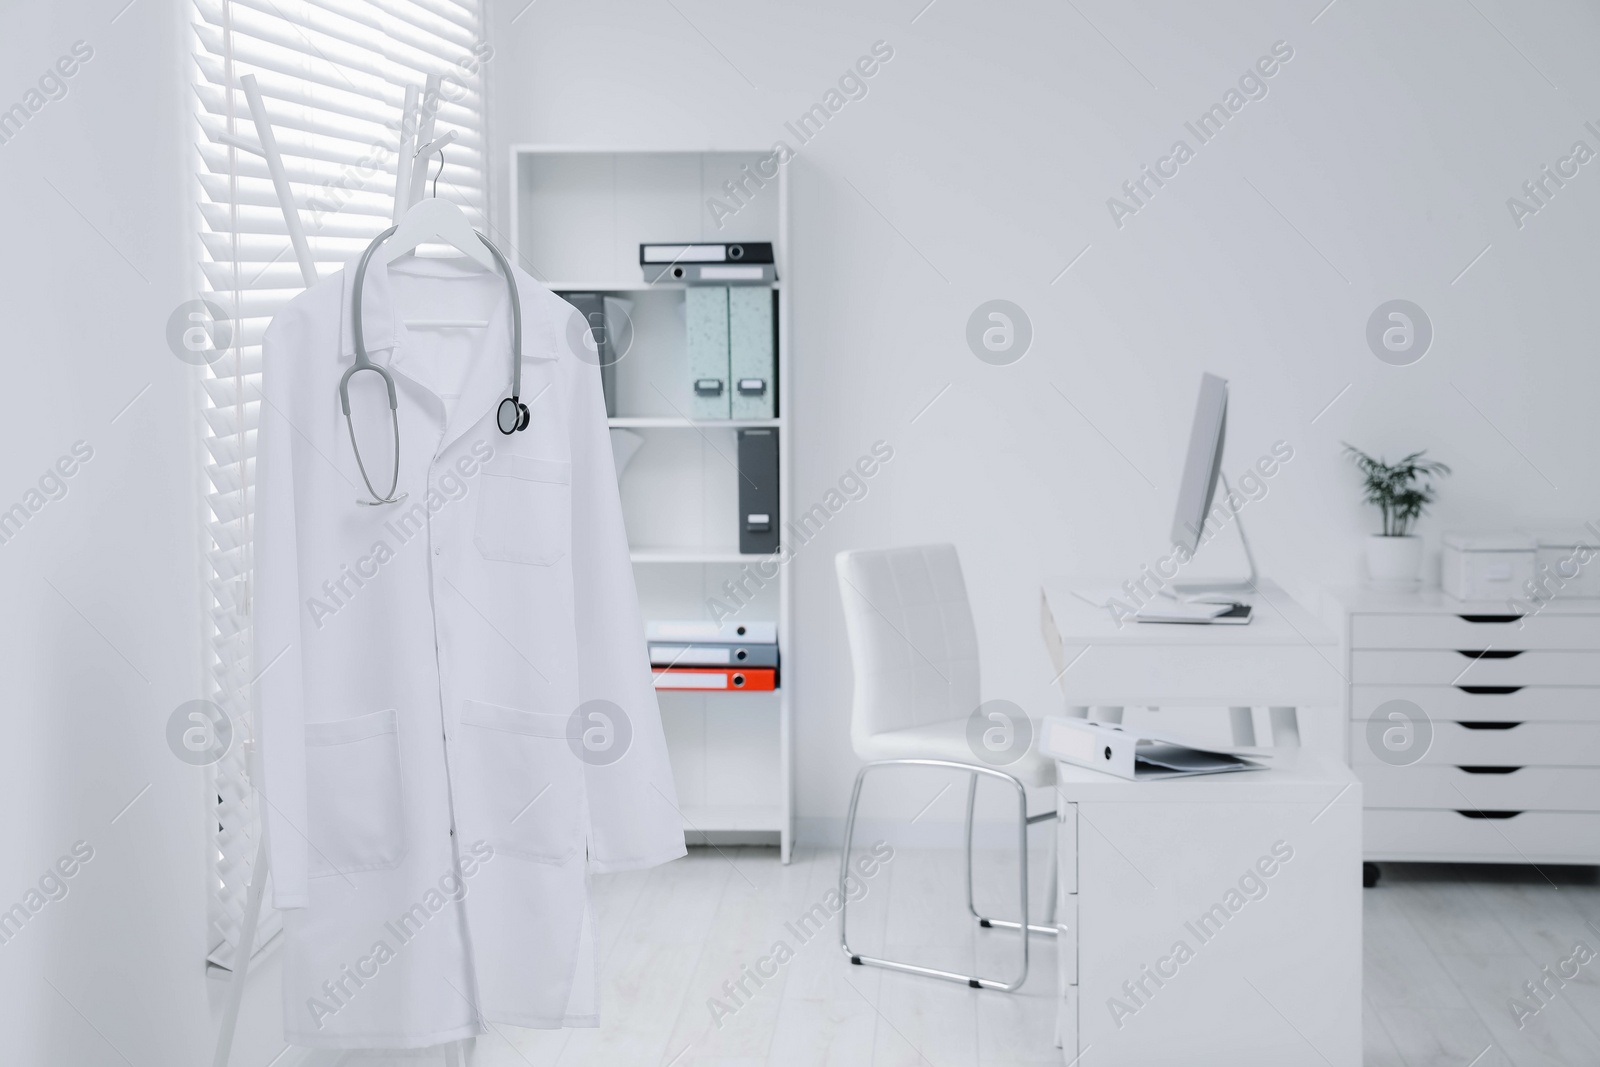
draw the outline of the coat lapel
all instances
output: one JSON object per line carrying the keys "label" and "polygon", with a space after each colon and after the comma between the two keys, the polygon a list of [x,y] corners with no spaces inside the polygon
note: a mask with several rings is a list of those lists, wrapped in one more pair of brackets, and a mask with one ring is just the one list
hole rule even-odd
{"label": "coat lapel", "polygon": [[[500,438],[495,415],[502,400],[511,395],[512,383],[513,335],[508,292],[503,289],[490,316],[490,325],[476,349],[459,397],[438,449],[441,453],[469,430],[482,424],[484,433]],[[557,354],[551,349],[549,325],[538,304],[528,298],[538,283],[514,267],[522,312],[522,362],[521,400],[537,418],[536,399],[555,381],[551,371]]]}

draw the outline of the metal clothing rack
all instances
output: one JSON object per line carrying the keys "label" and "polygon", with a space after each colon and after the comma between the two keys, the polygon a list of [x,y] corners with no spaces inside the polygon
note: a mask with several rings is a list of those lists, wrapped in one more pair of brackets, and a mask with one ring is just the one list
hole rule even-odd
{"label": "metal clothing rack", "polygon": [[[442,81],[440,74],[428,75],[420,94],[420,111],[414,124],[411,117],[419,110],[419,89],[408,84],[404,95],[392,222],[396,222],[421,198],[429,155],[457,139],[453,130],[436,139],[433,134]],[[264,158],[306,288],[313,286],[319,279],[272,127],[255,76],[249,73],[239,79],[256,131],[256,141],[225,131],[218,139],[229,146]],[[213,1060],[213,1067],[228,1067],[269,873],[265,817],[258,814],[262,821],[242,925],[233,960],[233,972]],[[246,773],[253,791],[262,779],[259,755],[253,738],[246,743]],[[455,1043],[445,1048],[446,1067],[460,1067],[461,1055]]]}

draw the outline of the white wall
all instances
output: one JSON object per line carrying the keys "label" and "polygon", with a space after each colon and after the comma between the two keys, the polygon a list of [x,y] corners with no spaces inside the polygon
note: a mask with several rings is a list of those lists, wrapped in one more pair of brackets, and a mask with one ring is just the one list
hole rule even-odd
{"label": "white wall", "polygon": [[80,840],[94,856],[68,880],[66,897],[45,905],[0,951],[0,1062],[21,1065],[197,1064],[208,1061],[210,1014],[203,963],[206,941],[204,772],[179,763],[164,742],[166,718],[178,704],[201,694],[193,369],[174,357],[163,338],[168,314],[180,301],[193,258],[194,188],[186,169],[192,150],[185,5],[173,0],[142,0],[117,16],[125,0],[85,4],[11,4],[0,17],[0,108],[16,103],[79,40],[94,53],[66,82],[66,96],[46,103],[0,151],[0,285],[6,379],[0,402],[0,510],[23,501],[51,466],[82,440],[93,454],[0,551],[0,671],[5,738],[0,757],[0,908],[10,909]]}
{"label": "white wall", "polygon": [[[813,833],[841,815],[856,764],[846,739],[850,678],[831,557],[840,548],[951,540],[960,547],[983,643],[986,692],[1044,714],[1060,706],[1036,623],[1040,578],[1085,571],[1120,581],[1163,554],[1200,371],[1233,380],[1227,468],[1236,473],[1283,439],[1296,455],[1245,514],[1264,570],[1313,599],[1319,584],[1358,579],[1361,537],[1374,527],[1339,442],[1391,455],[1421,447],[1457,468],[1424,532],[1434,548],[1442,528],[1600,518],[1595,467],[1592,232],[1600,219],[1600,163],[1587,166],[1519,232],[1504,202],[1581,138],[1600,151],[1600,137],[1583,129],[1600,94],[1597,15],[1579,2],[1382,5],[1361,0],[1283,3],[971,2],[775,5],[627,0],[574,4],[495,0],[490,70],[496,177],[509,142],[676,147],[792,145],[795,467],[798,500],[815,501],[876,438],[892,442],[897,457],[796,561],[797,634],[786,678],[797,690],[798,809]],[[1105,202],[1186,130],[1280,39],[1295,53],[1250,103],[1120,230]],[[1393,297],[1420,303],[1437,332],[1427,357],[1407,368],[1381,364],[1364,341],[1368,316]],[[1021,304],[1035,329],[1031,351],[1008,368],[980,363],[963,340],[968,314],[992,297]],[[808,145],[784,129],[880,39],[895,55]],[[1208,570],[1234,567],[1231,543]]]}

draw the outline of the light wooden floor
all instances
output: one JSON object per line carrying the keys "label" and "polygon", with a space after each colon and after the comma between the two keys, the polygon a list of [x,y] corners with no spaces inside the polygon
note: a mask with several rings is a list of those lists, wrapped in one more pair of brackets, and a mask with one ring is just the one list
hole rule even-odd
{"label": "light wooden floor", "polygon": [[[1380,887],[1366,892],[1364,938],[1365,1062],[1370,1065],[1477,1067],[1572,1067],[1600,1064],[1600,887],[1595,868],[1384,864]],[[1562,987],[1549,980],[1553,998],[1519,1028],[1510,1000],[1519,996],[1530,1008],[1539,1006],[1522,987],[1525,982],[1541,982],[1544,966],[1554,974],[1579,941],[1598,954]]]}
{"label": "light wooden floor", "polygon": [[[1053,1043],[1054,945],[1038,941],[1029,980],[1020,994],[1006,995],[850,965],[837,948],[837,923],[805,942],[786,926],[823,899],[837,878],[837,850],[800,849],[786,868],[765,848],[695,848],[687,859],[651,871],[596,879],[602,931],[603,1027],[548,1033],[505,1028],[479,1039],[474,1067],[846,1065],[860,1067],[1061,1065]],[[1508,1000],[1571,954],[1577,940],[1600,951],[1600,887],[1594,869],[1385,865],[1382,885],[1365,893],[1365,1063],[1387,1067],[1576,1067],[1600,1064],[1600,955],[1519,1030]],[[976,967],[998,976],[1015,966],[1015,934],[978,930],[965,916],[958,852],[900,850],[850,909],[853,945],[960,971]],[[714,997],[735,1005],[721,987],[768,955],[780,940],[795,954],[718,1027],[706,1003]],[[1003,860],[980,863],[979,901],[1009,916]]]}
{"label": "light wooden floor", "polygon": [[[917,1065],[1061,1065],[1053,1044],[1055,969],[1054,945],[1036,942],[1029,980],[1020,995],[983,993],[950,983],[850,965],[838,947],[836,919],[804,943],[786,926],[826,898],[838,879],[838,850],[797,849],[788,868],[778,863],[775,848],[691,848],[689,857],[650,872],[596,879],[602,934],[602,1028],[540,1033],[509,1029],[479,1039],[475,1067],[613,1067],[620,1064],[719,1067],[824,1065],[894,1067]],[[853,947],[951,969],[1007,976],[1017,967],[1017,937],[1002,931],[980,931],[965,915],[959,851],[899,851],[867,884],[866,896],[849,906]],[[717,1026],[707,1003],[714,996],[733,1006],[722,986],[769,954],[780,939],[795,951],[777,974]],[[980,863],[979,899],[1012,916],[997,862]],[[1034,899],[1044,897],[1041,878]]]}

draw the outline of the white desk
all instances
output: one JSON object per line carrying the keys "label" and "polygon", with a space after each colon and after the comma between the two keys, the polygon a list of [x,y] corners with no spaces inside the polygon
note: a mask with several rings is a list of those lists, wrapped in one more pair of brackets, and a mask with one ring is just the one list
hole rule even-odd
{"label": "white desk", "polygon": [[1269,707],[1276,745],[1292,747],[1299,744],[1297,707],[1339,707],[1345,681],[1339,668],[1340,652],[1336,635],[1274,583],[1262,581],[1256,594],[1238,598],[1252,604],[1253,618],[1248,625],[1142,624],[1124,620],[1120,626],[1112,614],[1073,595],[1072,589],[1095,589],[1095,582],[1072,579],[1047,579],[1041,598],[1041,627],[1071,715],[1110,721],[1120,721],[1123,706],[1230,708],[1236,744],[1256,744],[1250,708]]}
{"label": "white desk", "polygon": [[1063,1063],[1090,1067],[1147,1067],[1158,1064],[1228,1067],[1359,1067],[1361,1060],[1362,905],[1361,870],[1361,786],[1347,766],[1302,749],[1277,753],[1270,770],[1136,783],[1058,762],[1059,893],[1057,902],[1059,982],[1057,1037]]}
{"label": "white desk", "polygon": [[[1044,583],[1040,623],[1071,715],[1120,722],[1123,707],[1229,707],[1236,744],[1255,745],[1252,708],[1269,707],[1277,755],[1272,770],[1137,784],[1058,762],[1059,958],[1061,962],[1058,1037],[1064,1064],[1135,1065],[1170,1063],[1240,1067],[1357,1067],[1361,1052],[1361,786],[1347,766],[1299,750],[1298,707],[1338,707],[1344,687],[1337,637],[1277,585],[1260,582],[1248,626],[1123,623],[1071,593],[1097,587],[1093,581],[1057,579]],[[1278,841],[1295,851],[1292,861],[1276,867],[1265,896],[1233,910],[1216,933],[1203,938],[1187,927],[1218,904]],[[1171,957],[1179,940],[1194,956],[1179,965]],[[1157,983],[1143,968],[1172,970]]]}

